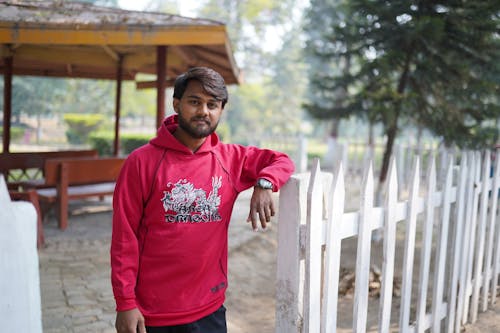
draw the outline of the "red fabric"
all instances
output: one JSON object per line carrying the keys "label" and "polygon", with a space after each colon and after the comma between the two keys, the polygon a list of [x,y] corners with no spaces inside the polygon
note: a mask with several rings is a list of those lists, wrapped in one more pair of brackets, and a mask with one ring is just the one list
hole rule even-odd
{"label": "red fabric", "polygon": [[292,161],[284,154],[268,150],[221,143],[214,132],[194,154],[171,135],[177,126],[175,116],[165,120],[156,137],[148,144],[131,153],[123,167],[116,186],[113,202],[113,231],[111,249],[112,283],[118,312],[138,307],[145,317],[147,326],[176,325],[195,321],[215,311],[223,304],[227,285],[227,230],[233,206],[239,192],[252,187],[258,177],[266,178],[274,184],[276,192],[287,180],[294,170]]}

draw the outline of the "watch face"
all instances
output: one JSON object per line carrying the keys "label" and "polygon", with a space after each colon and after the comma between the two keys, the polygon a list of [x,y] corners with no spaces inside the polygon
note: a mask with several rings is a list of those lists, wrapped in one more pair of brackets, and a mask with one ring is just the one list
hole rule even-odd
{"label": "watch face", "polygon": [[258,179],[257,184],[258,187],[260,187],[264,189],[271,189],[273,188],[273,184],[269,181],[261,178],[262,179]]}

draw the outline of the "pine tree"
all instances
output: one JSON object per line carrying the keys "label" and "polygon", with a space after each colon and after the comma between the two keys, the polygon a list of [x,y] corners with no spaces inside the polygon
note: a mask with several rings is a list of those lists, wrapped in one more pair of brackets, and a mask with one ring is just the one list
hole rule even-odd
{"label": "pine tree", "polygon": [[310,100],[307,108],[312,115],[325,118],[346,117],[353,115],[360,115],[383,124],[387,140],[379,182],[384,182],[395,139],[403,123],[409,121],[426,128],[442,138],[446,145],[456,144],[463,147],[474,147],[491,143],[499,135],[488,120],[500,117],[500,102],[498,98],[500,75],[499,57],[500,53],[499,25],[500,3],[494,0],[478,1],[374,1],[367,0],[333,1],[312,0],[308,15],[307,37],[308,51],[307,55],[311,62],[322,64],[310,72],[310,89],[317,91],[317,96]]}

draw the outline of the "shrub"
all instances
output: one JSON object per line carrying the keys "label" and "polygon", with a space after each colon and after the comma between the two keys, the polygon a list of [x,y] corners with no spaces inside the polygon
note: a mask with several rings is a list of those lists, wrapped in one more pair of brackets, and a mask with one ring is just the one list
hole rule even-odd
{"label": "shrub", "polygon": [[120,139],[121,145],[121,151],[126,155],[130,154],[132,151],[141,146],[147,143],[152,137],[151,135],[143,134],[134,134],[126,133],[128,134],[123,134]]}
{"label": "shrub", "polygon": [[111,156],[113,153],[114,132],[95,132],[89,135],[89,142],[92,148],[98,151],[99,156]]}
{"label": "shrub", "polygon": [[100,114],[79,114],[67,113],[69,114],[64,114],[63,118],[69,128],[66,132],[67,141],[73,144],[78,144],[87,143],[90,133],[97,130],[100,126],[103,120],[103,116]]}
{"label": "shrub", "polygon": [[[92,148],[97,150],[100,156],[109,156],[113,154],[114,132],[106,131],[107,132],[102,131],[93,133],[89,137],[89,141]],[[131,153],[135,149],[147,143],[152,137],[151,135],[141,134],[136,134],[126,133],[120,135],[120,149],[122,154],[127,155]]]}
{"label": "shrub", "polygon": [[[26,130],[25,128],[21,127],[14,127],[14,126],[10,128],[10,137],[11,141],[16,141],[21,140]],[[4,128],[0,127],[0,137],[3,137],[3,129]]]}

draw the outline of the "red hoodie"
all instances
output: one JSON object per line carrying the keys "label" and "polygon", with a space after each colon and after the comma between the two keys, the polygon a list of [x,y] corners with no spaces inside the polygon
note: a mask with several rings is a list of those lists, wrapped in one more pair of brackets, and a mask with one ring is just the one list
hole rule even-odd
{"label": "red hoodie", "polygon": [[233,206],[238,194],[254,185],[257,178],[265,178],[273,183],[275,192],[287,181],[294,169],[292,161],[283,153],[238,145],[221,143],[215,133],[208,137],[195,154],[171,135],[177,126],[175,115],[166,119],[155,138],[129,155],[121,171],[115,190],[113,202],[113,226],[111,250],[112,284],[118,312],[138,307],[144,316],[147,326],[168,326],[193,322],[214,312],[223,304],[227,285],[227,232]]}

